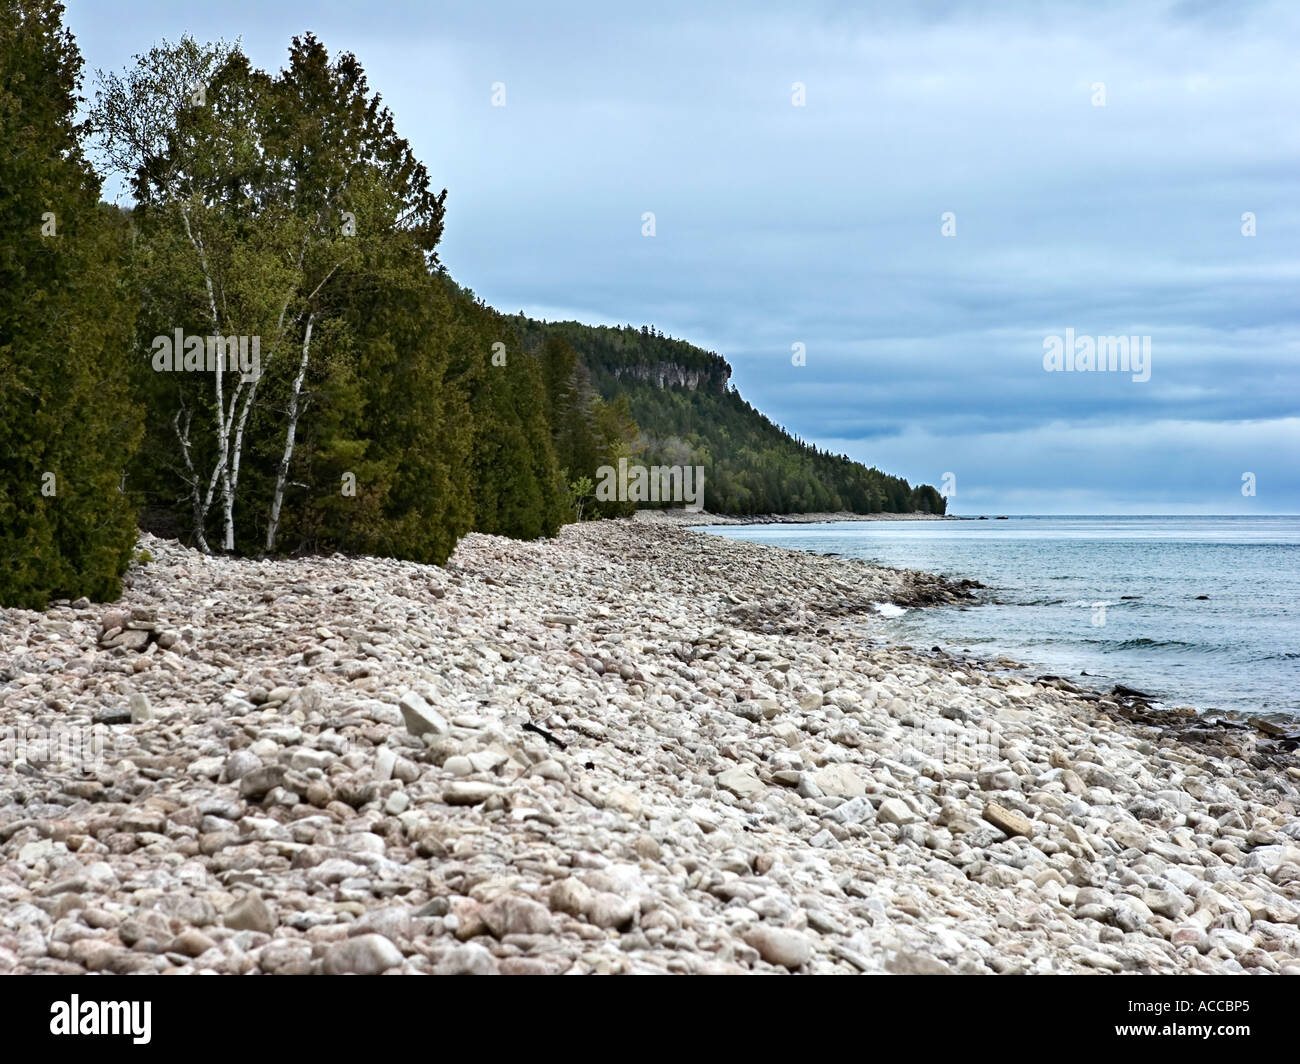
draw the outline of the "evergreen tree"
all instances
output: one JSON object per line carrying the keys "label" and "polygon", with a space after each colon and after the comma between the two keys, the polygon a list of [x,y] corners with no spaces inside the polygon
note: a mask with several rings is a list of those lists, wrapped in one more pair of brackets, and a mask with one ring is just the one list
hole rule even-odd
{"label": "evergreen tree", "polygon": [[[153,48],[124,75],[106,77],[96,107],[109,159],[132,174],[142,241],[134,266],[148,306],[137,344],[175,332],[248,337],[260,341],[260,374],[228,373],[220,366],[160,374],[142,386],[155,398],[144,478],[152,487],[171,481],[159,502],[190,523],[191,539],[203,549],[273,552],[289,529],[289,549],[344,547],[441,562],[471,519],[464,473],[469,451],[455,388],[447,391],[449,356],[436,342],[436,246],[441,234],[445,195],[430,192],[428,177],[349,53],[331,60],[321,43],[309,35],[293,40],[287,67],[274,77],[253,69],[237,49],[185,40]],[[175,86],[197,83],[203,91],[178,97]]]}
{"label": "evergreen tree", "polygon": [[[785,431],[748,404],[729,382],[731,368],[720,356],[666,336],[654,328],[588,326],[573,322],[544,323],[515,318],[528,348],[537,352],[547,368],[548,397],[562,463],[575,451],[575,440],[558,424],[563,410],[591,408],[598,427],[600,402],[625,401],[629,420],[638,426],[636,449],[644,465],[701,465],[705,472],[705,507],[711,511],[742,514],[777,513],[802,511],[907,512],[918,508],[942,515],[946,501],[933,490],[915,490],[905,481],[838,455],[825,454]],[[589,380],[596,394],[590,404],[573,397],[579,382]],[[597,455],[609,455],[614,444],[596,427]]]}
{"label": "evergreen tree", "polygon": [[135,511],[123,489],[123,471],[140,438],[140,413],[129,394],[126,354],[132,333],[132,297],[118,267],[128,236],[124,219],[99,203],[100,182],[82,154],[85,127],[75,122],[82,59],[70,33],[62,28],[63,6],[53,0],[0,0],[0,214],[5,220],[0,246],[0,579],[0,604],[39,609],[53,596],[115,598],[136,537]]}

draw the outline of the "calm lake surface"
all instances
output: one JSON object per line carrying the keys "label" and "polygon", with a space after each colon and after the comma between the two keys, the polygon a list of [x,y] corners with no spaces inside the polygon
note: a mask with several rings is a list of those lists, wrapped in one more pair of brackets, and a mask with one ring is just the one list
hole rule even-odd
{"label": "calm lake surface", "polygon": [[810,525],[710,526],[699,531],[773,545],[974,579],[988,585],[980,606],[881,611],[887,635],[894,640],[988,657],[1001,654],[1100,687],[1120,682],[1160,696],[1166,703],[1243,712],[1300,716],[1300,516],[1275,517],[1015,517],[1004,520],[842,522]]}

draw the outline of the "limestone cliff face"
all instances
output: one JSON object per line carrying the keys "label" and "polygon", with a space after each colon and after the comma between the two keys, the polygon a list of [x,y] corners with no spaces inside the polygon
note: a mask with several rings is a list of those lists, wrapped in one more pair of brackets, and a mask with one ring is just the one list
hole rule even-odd
{"label": "limestone cliff face", "polygon": [[615,379],[653,382],[658,388],[681,387],[691,391],[701,390],[720,393],[725,391],[730,375],[730,367],[724,363],[716,368],[703,369],[685,366],[672,362],[662,362],[610,367]]}

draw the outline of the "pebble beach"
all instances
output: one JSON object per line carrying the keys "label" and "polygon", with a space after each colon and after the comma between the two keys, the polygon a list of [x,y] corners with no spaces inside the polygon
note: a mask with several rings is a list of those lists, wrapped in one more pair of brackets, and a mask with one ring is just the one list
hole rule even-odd
{"label": "pebble beach", "polygon": [[465,537],[445,568],[343,555],[270,561],[214,557],[145,534],[118,603],[58,602],[43,612],[0,609],[0,849],[0,972],[434,974],[735,973],[1300,973],[1300,767],[1291,741],[1261,722],[1209,721],[1127,691],[1091,691],[1008,662],[959,659],[938,648],[889,645],[882,636],[881,607],[973,602],[970,583],[713,537],[655,519],[567,525],[556,539],[527,543],[476,534]]}

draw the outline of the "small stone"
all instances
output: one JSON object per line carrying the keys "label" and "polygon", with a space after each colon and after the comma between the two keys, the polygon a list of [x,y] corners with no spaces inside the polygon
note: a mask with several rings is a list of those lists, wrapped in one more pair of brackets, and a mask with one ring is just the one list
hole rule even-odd
{"label": "small stone", "polygon": [[216,945],[213,939],[196,929],[191,928],[176,936],[166,948],[166,952],[179,953],[192,958],[199,956]]}
{"label": "small stone", "polygon": [[726,770],[717,777],[717,782],[719,786],[742,798],[753,798],[764,793],[765,785],[757,777],[751,767],[746,766]]}
{"label": "small stone", "polygon": [[304,796],[311,805],[317,808],[324,808],[333,800],[333,793],[329,785],[321,781],[312,781],[305,790]]}
{"label": "small stone", "polygon": [[276,927],[276,922],[269,909],[258,892],[247,893],[231,905],[221,919],[226,927],[236,930],[251,931],[272,934]]}
{"label": "small stone", "polygon": [[450,783],[443,789],[442,796],[444,803],[451,805],[476,805],[484,802],[500,793],[500,789],[492,784],[476,781],[456,781]]}
{"label": "small stone", "polygon": [[112,725],[131,723],[131,713],[128,708],[120,707],[107,707],[96,711],[92,715],[92,721],[99,724]]}
{"label": "small stone", "polygon": [[866,792],[865,783],[851,766],[840,764],[832,764],[824,767],[814,774],[813,779],[817,786],[827,796],[851,798],[864,796]]}
{"label": "small stone", "polygon": [[251,771],[263,765],[261,759],[247,749],[233,751],[227,758],[222,773],[222,778],[228,782],[235,782]]}
{"label": "small stone", "polygon": [[656,861],[662,859],[662,849],[659,844],[651,835],[641,835],[633,842],[633,848],[638,855],[647,860]]}
{"label": "small stone", "polygon": [[857,797],[847,801],[827,813],[826,818],[841,824],[861,824],[873,818],[876,814],[874,809],[867,797]]}
{"label": "small stone", "polygon": [[274,789],[280,786],[283,781],[286,769],[283,765],[263,765],[243,775],[239,781],[239,791],[241,796],[247,799],[256,801],[266,796]]}
{"label": "small stone", "polygon": [[456,777],[465,777],[473,774],[473,765],[467,756],[461,755],[453,755],[444,761],[442,767],[449,774]]}
{"label": "small stone", "polygon": [[1150,838],[1146,830],[1132,820],[1128,822],[1119,822],[1112,825],[1108,832],[1109,837],[1122,847],[1143,850],[1147,849],[1150,843]]}
{"label": "small stone", "polygon": [[1146,890],[1141,901],[1153,912],[1173,920],[1177,920],[1182,917],[1189,907],[1187,898],[1179,892],[1171,890]]}
{"label": "small stone", "polygon": [[407,691],[400,698],[399,707],[408,732],[416,736],[445,734],[450,728],[446,719],[425,701],[424,697],[413,691]]}
{"label": "small stone", "polygon": [[626,930],[632,926],[636,919],[638,908],[636,903],[620,895],[608,892],[602,892],[595,895],[587,912],[588,921],[595,926],[608,929]]}
{"label": "small stone", "polygon": [[325,972],[334,975],[351,974],[362,975],[376,975],[402,964],[402,954],[388,938],[376,933],[368,933],[347,939],[331,947],[324,959],[323,967]]}
{"label": "small stone", "polygon": [[640,798],[630,790],[624,789],[614,789],[606,797],[606,808],[619,810],[632,817],[638,817],[641,812],[641,805]]}
{"label": "small stone", "polygon": [[537,901],[518,895],[503,895],[483,907],[481,916],[489,931],[498,939],[511,934],[548,934],[552,929],[552,917],[546,907]]}
{"label": "small stone", "polygon": [[68,952],[68,959],[80,964],[88,971],[111,971],[117,960],[125,951],[108,941],[88,937],[72,942]]}
{"label": "small stone", "polygon": [[888,958],[885,966],[887,973],[899,975],[951,975],[952,971],[948,965],[928,955],[910,951],[894,950]]}
{"label": "small stone", "polygon": [[269,943],[263,948],[260,955],[259,966],[264,973],[282,975],[311,975],[311,947],[305,942],[282,942],[278,941]]}
{"label": "small stone", "polygon": [[134,692],[129,696],[130,718],[132,723],[141,723],[152,719],[153,715],[147,695],[141,692]]}
{"label": "small stone", "polygon": [[982,814],[983,819],[1001,830],[1009,837],[1017,836],[1030,837],[1033,829],[1030,821],[1022,815],[993,802],[987,802]]}
{"label": "small stone", "polygon": [[54,853],[57,847],[53,840],[47,838],[33,841],[24,845],[19,849],[18,856],[19,862],[26,865],[34,865],[40,860]]}
{"label": "small stone", "polygon": [[282,709],[286,714],[297,713],[309,715],[319,710],[323,700],[321,690],[314,685],[309,684],[295,690],[284,702]]}
{"label": "small stone", "polygon": [[412,925],[412,915],[410,909],[404,906],[395,906],[386,908],[371,910],[360,916],[348,931],[349,938],[372,932],[380,934],[394,942],[400,942],[410,938]]}
{"label": "small stone", "polygon": [[313,769],[326,770],[335,759],[335,755],[325,750],[319,750],[302,747],[298,747],[293,750],[289,758],[289,767],[299,772]]}
{"label": "small stone", "polygon": [[149,631],[128,629],[115,638],[114,645],[124,647],[129,650],[141,650],[149,643]]}
{"label": "small stone", "polygon": [[882,802],[876,814],[879,822],[902,826],[914,823],[919,819],[907,804],[900,799],[892,798]]}
{"label": "small stone", "polygon": [[534,765],[531,773],[545,779],[556,781],[562,781],[567,779],[567,773],[562,764],[553,759],[546,759]]}
{"label": "small stone", "polygon": [[757,951],[762,958],[770,964],[783,966],[790,970],[800,968],[810,960],[813,948],[807,937],[799,932],[759,924],[747,931],[743,937],[745,942]]}
{"label": "small stone", "polygon": [[548,903],[553,911],[577,917],[585,915],[591,907],[594,895],[590,888],[578,879],[570,877],[553,883],[548,894]]}
{"label": "small stone", "polygon": [[477,943],[464,943],[447,949],[434,966],[434,975],[498,975],[498,963],[488,949]]}

